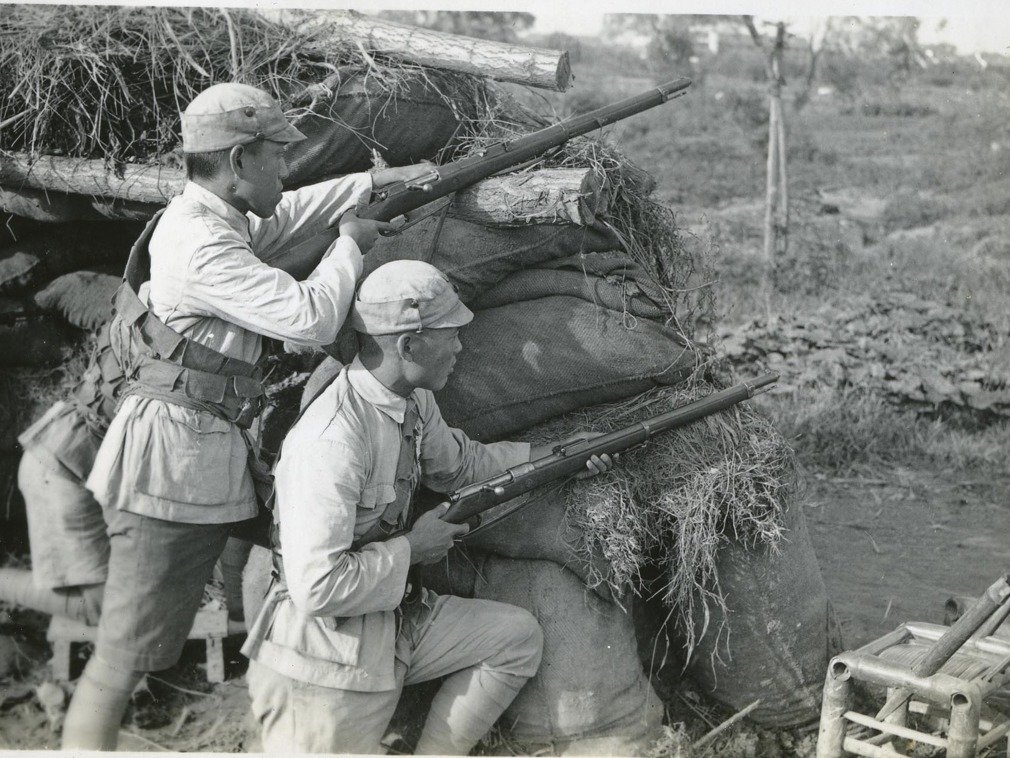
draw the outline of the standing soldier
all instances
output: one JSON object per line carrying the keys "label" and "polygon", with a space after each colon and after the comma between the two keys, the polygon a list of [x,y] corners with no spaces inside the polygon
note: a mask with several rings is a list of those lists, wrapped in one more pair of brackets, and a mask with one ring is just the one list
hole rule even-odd
{"label": "standing soldier", "polygon": [[[254,517],[257,508],[245,433],[265,399],[260,365],[263,335],[311,347],[332,342],[345,315],[362,267],[361,252],[370,248],[382,224],[358,219],[351,210],[370,195],[372,185],[410,179],[430,171],[430,166],[391,169],[330,180],[282,194],[285,144],[304,139],[268,94],[247,85],[229,83],[212,86],[192,100],[182,117],[182,140],[189,183],[147,227],[132,251],[124,283],[116,298],[117,319],[111,336],[122,354],[127,377],[121,403],[98,452],[87,485],[102,505],[110,539],[108,573],[95,651],[79,682],[66,717],[63,748],[114,749],[122,717],[134,687],[145,672],[168,668],[177,661],[200,603],[204,587],[234,523]],[[339,235],[305,282],[267,264],[285,249],[338,224]],[[138,295],[149,270],[149,291],[143,301]]]}
{"label": "standing soldier", "polygon": [[[439,560],[468,527],[442,522],[445,504],[411,520],[411,496],[418,481],[444,493],[532,460],[528,443],[479,444],[445,423],[431,393],[444,387],[461,346],[457,333],[473,316],[438,269],[421,261],[395,261],[379,267],[362,283],[350,317],[362,345],[357,357],[310,403],[287,437],[276,469],[275,492],[283,569],[249,634],[244,651],[251,659],[248,677],[254,714],[262,725],[265,751],[380,753],[380,742],[404,685],[447,676],[434,699],[416,750],[420,754],[467,754],[502,713],[539,665],[542,643],[540,626],[529,612],[504,603],[437,595],[408,582],[409,566]],[[587,475],[610,468],[610,456],[592,457]]]}

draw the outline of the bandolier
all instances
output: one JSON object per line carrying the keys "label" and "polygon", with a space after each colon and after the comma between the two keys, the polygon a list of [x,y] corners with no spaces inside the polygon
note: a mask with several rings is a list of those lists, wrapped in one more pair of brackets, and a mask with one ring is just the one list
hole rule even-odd
{"label": "bandolier", "polygon": [[121,397],[136,395],[172,403],[195,410],[207,411],[246,431],[265,406],[266,398],[261,360],[255,364],[230,357],[181,335],[154,315],[138,296],[141,283],[149,279],[150,269],[149,241],[161,216],[160,212],[152,218],[131,250],[122,285],[115,296],[116,327],[111,339],[123,357],[126,385]]}

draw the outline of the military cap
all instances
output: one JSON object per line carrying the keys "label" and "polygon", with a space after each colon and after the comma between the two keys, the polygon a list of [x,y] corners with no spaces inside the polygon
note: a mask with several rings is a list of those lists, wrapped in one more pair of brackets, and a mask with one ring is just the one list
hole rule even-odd
{"label": "military cap", "polygon": [[287,121],[280,107],[271,95],[255,87],[238,83],[219,83],[207,88],[191,101],[181,117],[183,151],[189,153],[206,153],[246,144],[262,139],[285,143],[295,142],[305,139],[305,135]]}
{"label": "military cap", "polygon": [[460,327],[470,322],[474,315],[461,301],[454,287],[440,270],[428,263],[414,260],[398,260],[381,265],[365,278],[356,293],[350,316],[350,323],[356,331],[372,335],[380,335],[439,328]]}

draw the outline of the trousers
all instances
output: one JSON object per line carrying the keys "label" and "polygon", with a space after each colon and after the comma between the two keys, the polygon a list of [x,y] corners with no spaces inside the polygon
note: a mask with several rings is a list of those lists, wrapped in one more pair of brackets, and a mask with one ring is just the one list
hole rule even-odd
{"label": "trousers", "polygon": [[[404,685],[414,684],[461,672],[470,672],[473,677],[460,688],[471,702],[454,705],[449,711],[487,710],[480,734],[459,736],[462,751],[477,741],[514,697],[521,683],[535,674],[541,659],[543,636],[536,619],[526,610],[500,602],[428,594],[417,612],[405,613],[397,642],[396,687],[388,692],[361,692],[337,689],[301,682],[274,672],[263,662],[251,661],[248,676],[253,714],[261,725],[264,751],[271,753],[309,752],[381,753],[380,741],[390,721]],[[444,732],[448,725],[431,723],[439,718],[433,708],[424,732]],[[518,682],[503,699],[496,684],[502,680]],[[485,697],[480,689],[497,690]],[[444,720],[454,720],[451,711]]]}

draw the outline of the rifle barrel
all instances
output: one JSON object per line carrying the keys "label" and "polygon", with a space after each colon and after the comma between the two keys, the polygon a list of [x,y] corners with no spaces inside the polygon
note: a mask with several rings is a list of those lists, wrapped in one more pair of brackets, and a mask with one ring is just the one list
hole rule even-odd
{"label": "rifle barrel", "polygon": [[435,170],[436,178],[421,187],[396,183],[378,192],[377,199],[358,213],[363,218],[388,221],[499,172],[538,156],[546,151],[571,139],[654,107],[684,94],[691,83],[691,79],[681,78],[657,86],[649,90],[583,114],[575,116],[508,142],[494,144],[477,154],[439,167]]}
{"label": "rifle barrel", "polygon": [[494,478],[462,488],[449,495],[450,507],[442,518],[451,523],[461,523],[500,503],[526,493],[545,483],[580,472],[592,455],[619,453],[633,447],[662,432],[681,427],[735,405],[751,397],[779,379],[778,373],[769,372],[754,379],[714,393],[668,412],[588,440],[582,440],[565,447],[558,446],[550,455],[515,467]]}

